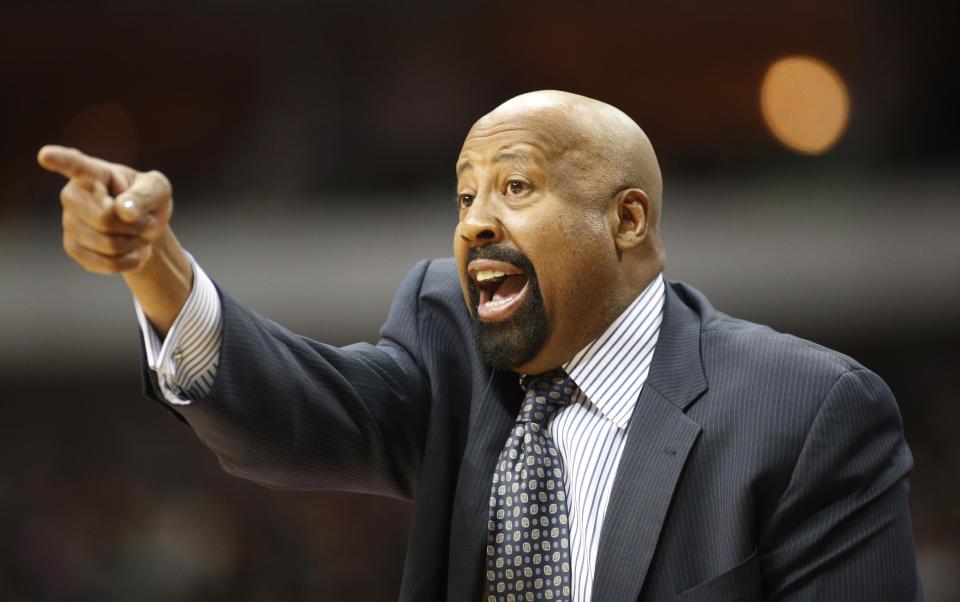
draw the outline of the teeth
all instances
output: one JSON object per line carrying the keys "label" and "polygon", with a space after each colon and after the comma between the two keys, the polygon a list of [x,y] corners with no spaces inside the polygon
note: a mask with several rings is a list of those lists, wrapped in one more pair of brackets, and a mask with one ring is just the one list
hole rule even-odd
{"label": "teeth", "polygon": [[479,270],[476,275],[476,281],[481,282],[506,276],[504,272],[496,270]]}

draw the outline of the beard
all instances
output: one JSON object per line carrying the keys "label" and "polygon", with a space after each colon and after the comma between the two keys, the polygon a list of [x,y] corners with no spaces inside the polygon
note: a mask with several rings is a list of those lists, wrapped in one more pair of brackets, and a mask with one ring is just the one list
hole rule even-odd
{"label": "beard", "polygon": [[535,270],[524,254],[514,248],[493,245],[480,248],[471,248],[466,259],[467,263],[475,259],[488,259],[509,262],[522,270],[527,279],[526,298],[521,306],[506,320],[490,323],[481,321],[476,310],[480,300],[480,292],[473,279],[468,279],[468,289],[473,309],[471,316],[474,337],[481,359],[493,368],[510,370],[528,362],[538,353],[548,338],[548,326],[545,309]]}

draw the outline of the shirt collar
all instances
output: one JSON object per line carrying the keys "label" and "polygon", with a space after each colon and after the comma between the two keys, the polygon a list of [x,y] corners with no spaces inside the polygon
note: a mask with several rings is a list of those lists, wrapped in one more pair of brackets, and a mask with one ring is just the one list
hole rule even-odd
{"label": "shirt collar", "polygon": [[648,373],[654,350],[658,339],[665,295],[665,287],[662,274],[658,274],[628,307],[604,332],[575,355],[563,368],[589,400],[605,417],[613,422],[621,429],[626,429]]}

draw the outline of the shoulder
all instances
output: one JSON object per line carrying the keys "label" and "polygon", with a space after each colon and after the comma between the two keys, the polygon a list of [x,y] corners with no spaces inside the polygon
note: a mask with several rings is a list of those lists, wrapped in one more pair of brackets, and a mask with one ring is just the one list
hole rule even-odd
{"label": "shoulder", "polygon": [[466,341],[471,340],[470,320],[459,283],[459,278],[453,258],[423,259],[413,266],[401,284],[392,304],[388,322],[402,321],[417,331],[416,337],[429,347],[434,339]]}
{"label": "shoulder", "polygon": [[438,291],[449,292],[454,289],[459,295],[459,277],[454,258],[449,257],[421,261],[418,265],[425,265],[425,274],[424,283],[430,291]]}
{"label": "shoulder", "polygon": [[456,302],[463,306],[462,296],[460,292],[458,275],[453,258],[443,258],[439,259],[423,259],[417,262],[408,272],[399,286],[395,299],[395,304],[398,300],[404,304],[419,304],[425,299],[446,304]]}
{"label": "shoulder", "polygon": [[814,458],[829,458],[830,466],[840,471],[845,460],[840,457],[852,442],[882,439],[890,445],[878,454],[899,462],[898,468],[908,469],[910,463],[902,435],[902,423],[895,398],[882,379],[849,356],[816,343],[761,325],[729,316],[715,309],[703,294],[686,285],[671,282],[671,290],[700,317],[700,354],[708,390],[688,410],[688,415],[702,426],[701,443],[713,463],[725,458],[743,469],[743,475],[766,475],[755,484],[761,516],[769,514],[800,466],[805,451]]}
{"label": "shoulder", "polygon": [[416,295],[421,308],[428,312],[438,310],[446,312],[451,312],[459,318],[466,318],[466,310],[459,282],[459,275],[453,258],[446,258],[423,260],[417,263],[406,280],[414,279],[417,283]]}
{"label": "shoulder", "polygon": [[701,292],[683,283],[670,283],[673,292],[700,317],[701,352],[703,365],[710,387],[761,387],[773,391],[789,392],[792,399],[808,398],[812,401],[822,399],[837,380],[847,373],[867,369],[852,357],[811,341],[790,334],[777,331],[768,326],[733,317],[716,309]]}
{"label": "shoulder", "polygon": [[[767,441],[772,448],[790,448],[798,452],[818,416],[829,406],[828,414],[844,416],[844,407],[851,418],[860,412],[852,410],[867,402],[879,414],[899,419],[899,412],[893,395],[882,380],[852,357],[803,338],[777,331],[767,326],[732,317],[714,308],[702,293],[684,284],[671,283],[671,290],[700,317],[700,354],[708,391],[691,409],[691,414],[705,426]],[[844,428],[856,428],[855,424],[846,424]]]}

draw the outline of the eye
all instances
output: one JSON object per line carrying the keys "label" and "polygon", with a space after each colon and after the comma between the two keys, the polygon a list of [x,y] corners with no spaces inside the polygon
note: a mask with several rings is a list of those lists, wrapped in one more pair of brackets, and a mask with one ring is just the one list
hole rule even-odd
{"label": "eye", "polygon": [[513,195],[518,195],[522,194],[527,191],[531,187],[526,182],[519,180],[511,180],[507,182],[507,192]]}
{"label": "eye", "polygon": [[457,200],[457,204],[460,209],[464,209],[469,207],[473,204],[474,196],[470,194],[463,193],[458,195]]}

